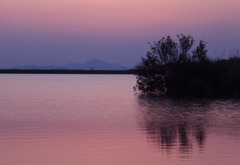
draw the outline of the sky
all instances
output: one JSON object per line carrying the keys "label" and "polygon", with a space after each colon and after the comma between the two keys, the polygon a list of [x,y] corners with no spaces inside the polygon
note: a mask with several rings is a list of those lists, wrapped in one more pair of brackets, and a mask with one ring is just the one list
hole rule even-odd
{"label": "sky", "polygon": [[118,63],[125,66],[132,66],[136,65],[149,49],[148,42],[152,42],[158,40],[167,35],[175,36],[182,33],[187,35],[190,34],[197,40],[201,39],[207,42],[207,47],[209,51],[209,56],[216,57],[222,57],[227,55],[232,51],[240,49],[240,23],[239,19],[240,11],[240,0],[234,0],[165,0],[0,0],[0,66],[11,67],[18,65],[62,65],[73,62],[78,63],[82,63],[92,59],[97,59],[109,62]]}

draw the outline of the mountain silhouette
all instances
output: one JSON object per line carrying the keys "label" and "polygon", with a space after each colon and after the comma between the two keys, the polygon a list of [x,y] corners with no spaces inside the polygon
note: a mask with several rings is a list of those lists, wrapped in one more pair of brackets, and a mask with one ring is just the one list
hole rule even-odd
{"label": "mountain silhouette", "polygon": [[83,63],[70,63],[63,66],[66,68],[70,69],[74,69],[91,70],[121,70],[125,68],[126,67],[121,66],[120,64],[114,63],[107,63],[103,61],[95,59],[88,61],[82,64]]}

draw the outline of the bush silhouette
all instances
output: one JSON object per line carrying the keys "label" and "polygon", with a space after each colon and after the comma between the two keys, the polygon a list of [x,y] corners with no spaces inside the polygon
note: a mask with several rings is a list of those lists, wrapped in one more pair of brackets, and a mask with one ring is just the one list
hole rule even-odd
{"label": "bush silhouette", "polygon": [[201,40],[195,48],[194,45],[195,41],[191,35],[187,36],[182,34],[177,36],[179,42],[175,42],[170,36],[164,37],[160,40],[150,45],[151,49],[136,67],[136,75],[137,83],[134,88],[136,91],[140,91],[141,93],[161,96],[178,97],[240,97],[240,57],[235,57],[225,60],[221,59],[216,61],[211,60],[207,55],[206,43]]}

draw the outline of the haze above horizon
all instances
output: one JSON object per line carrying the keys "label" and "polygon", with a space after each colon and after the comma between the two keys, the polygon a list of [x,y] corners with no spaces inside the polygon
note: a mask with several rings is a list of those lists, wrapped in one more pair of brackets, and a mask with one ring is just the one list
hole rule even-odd
{"label": "haze above horizon", "polygon": [[209,56],[222,56],[227,55],[231,50],[240,49],[240,22],[238,21],[240,13],[240,0],[234,0],[225,1],[221,0],[171,0],[167,1],[159,0],[134,0],[130,1],[124,0],[114,0],[116,1],[104,0],[100,1],[94,0],[36,0],[32,1],[26,0],[0,0],[0,66],[4,66],[8,67],[18,65],[62,65],[72,62],[85,62],[91,59],[98,59],[112,63],[118,63],[124,66],[134,66],[144,56],[149,48],[148,42],[152,42],[159,39],[163,36],[168,35],[174,36],[180,33],[189,34],[193,35],[196,40],[203,39],[208,43]]}

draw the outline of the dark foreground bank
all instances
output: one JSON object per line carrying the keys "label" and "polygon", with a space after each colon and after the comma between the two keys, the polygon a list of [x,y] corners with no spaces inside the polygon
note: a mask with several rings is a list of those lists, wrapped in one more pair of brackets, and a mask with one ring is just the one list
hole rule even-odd
{"label": "dark foreground bank", "polygon": [[30,70],[12,69],[3,69],[5,70],[0,70],[0,74],[134,74],[135,72],[135,70]]}

